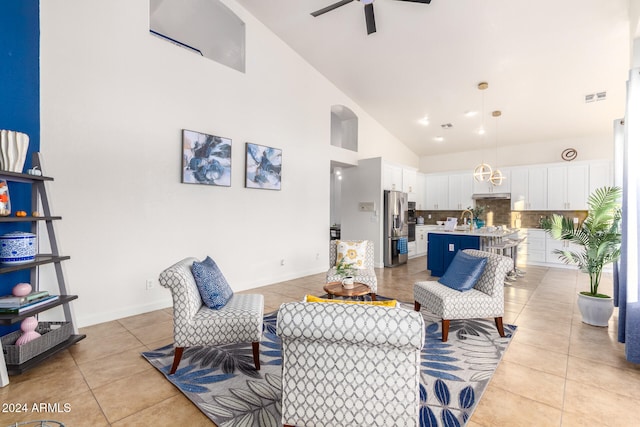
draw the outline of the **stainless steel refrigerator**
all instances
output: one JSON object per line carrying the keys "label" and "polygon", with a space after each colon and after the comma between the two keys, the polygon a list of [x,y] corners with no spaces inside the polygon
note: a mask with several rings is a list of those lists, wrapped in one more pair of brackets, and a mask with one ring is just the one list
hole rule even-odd
{"label": "stainless steel refrigerator", "polygon": [[384,190],[384,267],[394,267],[406,263],[408,258],[408,197],[407,193],[396,191]]}

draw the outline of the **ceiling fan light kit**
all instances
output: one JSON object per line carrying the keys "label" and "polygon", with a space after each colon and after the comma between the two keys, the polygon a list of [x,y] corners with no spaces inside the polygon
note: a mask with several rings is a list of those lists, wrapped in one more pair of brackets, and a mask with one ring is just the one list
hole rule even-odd
{"label": "ceiling fan light kit", "polygon": [[[357,0],[364,4],[365,19],[368,36],[369,35],[376,32],[376,28],[374,11],[373,4],[374,0]],[[312,16],[317,17],[354,1],[355,0],[342,0],[311,13]],[[397,1],[430,4],[431,0],[394,0]]]}

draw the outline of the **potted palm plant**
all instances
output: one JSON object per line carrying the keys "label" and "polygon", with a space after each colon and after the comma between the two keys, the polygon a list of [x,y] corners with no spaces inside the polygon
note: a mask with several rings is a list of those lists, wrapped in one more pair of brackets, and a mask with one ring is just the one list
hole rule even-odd
{"label": "potted palm plant", "polygon": [[620,203],[621,189],[617,187],[604,187],[596,189],[588,198],[588,217],[580,224],[574,224],[571,219],[556,214],[551,218],[541,222],[542,227],[555,239],[571,242],[577,250],[562,250],[558,249],[554,251],[566,264],[574,264],[590,276],[590,290],[578,293],[578,305],[582,315],[583,322],[595,326],[607,326],[613,311],[613,301],[610,296],[599,293],[598,289],[602,275],[603,267],[617,260],[620,256],[621,234],[619,228],[621,213]]}

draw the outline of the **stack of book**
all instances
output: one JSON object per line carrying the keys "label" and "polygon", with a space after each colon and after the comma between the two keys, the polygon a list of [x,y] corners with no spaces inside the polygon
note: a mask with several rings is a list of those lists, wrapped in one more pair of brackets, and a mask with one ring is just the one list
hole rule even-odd
{"label": "stack of book", "polygon": [[52,302],[60,297],[57,295],[50,295],[48,291],[35,291],[25,296],[20,296],[8,295],[0,297],[0,314],[19,314],[37,307]]}

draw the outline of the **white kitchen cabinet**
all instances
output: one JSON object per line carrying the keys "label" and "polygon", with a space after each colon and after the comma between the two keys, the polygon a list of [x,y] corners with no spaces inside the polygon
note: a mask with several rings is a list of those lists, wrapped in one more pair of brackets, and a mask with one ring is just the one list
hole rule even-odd
{"label": "white kitchen cabinet", "polygon": [[470,173],[465,173],[449,175],[448,180],[448,209],[453,210],[463,210],[473,205],[473,201],[472,197],[473,193],[473,174],[469,172]]}
{"label": "white kitchen cabinet", "polygon": [[589,194],[593,193],[595,189],[613,185],[613,175],[612,166],[610,161],[594,161],[589,164]]}
{"label": "white kitchen cabinet", "polygon": [[383,167],[383,189],[388,190],[403,191],[403,169],[401,166],[385,163]]}
{"label": "white kitchen cabinet", "polygon": [[402,168],[402,187],[404,192],[408,193],[410,198],[416,193],[417,175],[417,170],[406,168]]}
{"label": "white kitchen cabinet", "polygon": [[562,259],[561,261],[560,255],[554,253],[555,250],[578,252],[578,253],[582,251],[582,247],[568,241],[561,240],[557,240],[546,234],[546,257],[545,259],[546,263],[555,264],[560,264],[567,265]]}
{"label": "white kitchen cabinet", "polygon": [[537,166],[539,167],[519,167],[510,169],[510,178],[511,206],[512,210],[520,211],[531,210],[547,210],[547,167]]}
{"label": "white kitchen cabinet", "polygon": [[477,181],[472,178],[472,194],[482,194],[505,193],[509,193],[511,190],[510,173],[509,169],[500,169],[503,174],[505,178],[501,185],[497,186],[493,185],[490,181]]}
{"label": "white kitchen cabinet", "polygon": [[416,256],[416,242],[414,241],[412,242],[408,242],[407,246],[408,252],[407,256],[409,257],[407,258],[412,258]]}
{"label": "white kitchen cabinet", "polygon": [[416,226],[416,241],[415,239],[416,246],[416,256],[424,255],[427,253],[428,233],[428,226]]}
{"label": "white kitchen cabinet", "polygon": [[579,165],[556,166],[550,166],[547,170],[548,177],[547,186],[547,209],[552,210],[586,210],[589,187],[589,165],[585,164],[577,164]]}
{"label": "white kitchen cabinet", "polygon": [[425,210],[426,180],[426,175],[422,173],[417,173],[416,180],[416,190],[412,201],[415,201],[416,205],[416,210]]}
{"label": "white kitchen cabinet", "polygon": [[517,250],[518,252],[518,265],[525,265],[528,263],[546,263],[546,232],[541,229],[520,229],[519,234],[519,238],[525,238],[518,246]]}
{"label": "white kitchen cabinet", "polygon": [[449,206],[448,201],[449,189],[448,182],[449,178],[448,175],[437,175],[427,175],[425,183],[426,192],[425,197],[425,210],[448,210]]}

